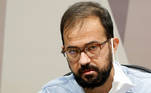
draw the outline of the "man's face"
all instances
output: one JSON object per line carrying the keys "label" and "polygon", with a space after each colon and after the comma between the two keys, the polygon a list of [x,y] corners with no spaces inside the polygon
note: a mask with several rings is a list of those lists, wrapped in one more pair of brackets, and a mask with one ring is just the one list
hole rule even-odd
{"label": "man's face", "polygon": [[[99,55],[92,58],[86,53],[85,52],[81,52],[81,54],[78,60],[75,61],[77,62],[72,62],[67,56],[68,63],[69,61],[69,66],[75,77],[75,78],[79,85],[80,85],[85,88],[94,88],[103,85],[109,76],[112,66],[112,57],[111,46],[110,41],[109,41],[102,46],[101,51],[99,51]],[[105,33],[105,30],[100,21],[98,17],[92,16],[83,20],[81,25],[81,22],[76,24],[75,26],[70,28],[70,29],[65,30],[64,35],[65,46],[64,47],[65,49],[69,47],[69,46],[82,48],[87,44],[91,42],[103,42],[107,40]]]}

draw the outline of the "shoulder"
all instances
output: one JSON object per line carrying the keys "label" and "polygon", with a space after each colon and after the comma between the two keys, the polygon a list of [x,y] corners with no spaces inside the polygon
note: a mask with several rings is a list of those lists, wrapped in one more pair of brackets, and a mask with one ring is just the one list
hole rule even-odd
{"label": "shoulder", "polygon": [[77,93],[74,91],[78,90],[82,90],[80,89],[80,85],[79,87],[78,85],[74,79],[74,77],[72,74],[68,76],[63,76],[58,78],[54,80],[52,80],[45,85],[44,86],[43,88],[42,86],[42,90],[38,93]]}
{"label": "shoulder", "polygon": [[142,79],[151,79],[151,73],[143,71],[143,70],[136,69],[134,68],[130,68],[125,66],[121,66],[124,73],[131,79],[131,78]]}
{"label": "shoulder", "polygon": [[146,72],[138,69],[130,68],[123,66],[122,65],[122,69],[125,74],[133,83],[135,85],[134,90],[137,91],[139,90],[140,92],[137,93],[141,93],[142,90],[142,93],[151,93],[151,89],[149,88],[151,85],[151,73]]}

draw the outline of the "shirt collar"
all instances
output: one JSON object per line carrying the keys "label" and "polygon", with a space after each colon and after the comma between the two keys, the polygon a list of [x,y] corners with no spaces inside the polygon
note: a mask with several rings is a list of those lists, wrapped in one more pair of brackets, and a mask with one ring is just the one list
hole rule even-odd
{"label": "shirt collar", "polygon": [[130,87],[131,89],[134,85],[130,80],[124,73],[122,70],[121,65],[117,62],[113,62],[114,72],[114,77],[112,85],[112,87],[109,93],[126,93],[129,89],[130,91]]}

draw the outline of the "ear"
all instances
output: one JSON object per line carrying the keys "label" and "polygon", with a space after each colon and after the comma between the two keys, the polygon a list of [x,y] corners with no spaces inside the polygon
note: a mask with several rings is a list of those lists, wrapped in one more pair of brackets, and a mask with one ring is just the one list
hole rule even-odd
{"label": "ear", "polygon": [[113,44],[114,52],[116,52],[119,44],[119,39],[117,38],[113,38]]}
{"label": "ear", "polygon": [[65,54],[63,52],[64,46],[62,46],[62,49],[61,54],[62,52],[65,58]]}
{"label": "ear", "polygon": [[63,49],[64,47],[65,46],[60,47]]}
{"label": "ear", "polygon": [[64,47],[64,46],[61,47],[63,51]]}

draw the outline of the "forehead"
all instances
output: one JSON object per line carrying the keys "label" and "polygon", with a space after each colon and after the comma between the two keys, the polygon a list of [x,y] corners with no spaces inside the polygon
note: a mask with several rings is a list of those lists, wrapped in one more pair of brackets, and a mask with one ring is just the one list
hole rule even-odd
{"label": "forehead", "polygon": [[64,38],[65,46],[82,46],[87,43],[94,41],[102,42],[102,41],[106,40],[105,30],[103,26],[98,17],[93,16],[83,19],[81,20],[83,21],[78,22],[72,27],[69,29],[65,30],[64,34]]}

